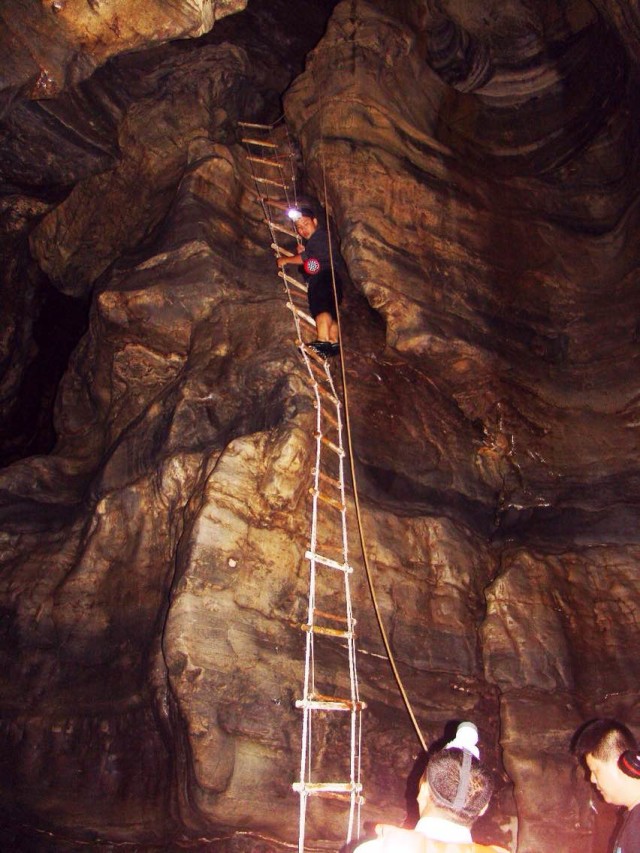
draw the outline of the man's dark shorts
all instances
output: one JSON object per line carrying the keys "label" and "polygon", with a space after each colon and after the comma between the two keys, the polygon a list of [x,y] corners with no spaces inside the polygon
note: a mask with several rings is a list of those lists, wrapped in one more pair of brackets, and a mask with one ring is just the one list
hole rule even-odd
{"label": "man's dark shorts", "polygon": [[[331,270],[323,270],[314,276],[310,276],[308,280],[308,297],[310,312],[314,318],[321,313],[330,313],[334,320],[337,319],[337,314],[334,299]],[[336,275],[336,289],[339,305],[342,300],[342,284],[340,278]]]}

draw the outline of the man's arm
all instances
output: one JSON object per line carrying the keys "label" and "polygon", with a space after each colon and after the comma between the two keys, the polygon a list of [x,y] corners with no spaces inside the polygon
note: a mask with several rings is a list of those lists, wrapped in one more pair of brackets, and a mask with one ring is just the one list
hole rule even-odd
{"label": "man's arm", "polygon": [[302,254],[304,251],[304,247],[302,244],[298,244],[296,248],[297,254],[292,256],[279,256],[277,259],[277,264],[278,268],[281,268],[287,264],[294,264],[299,265],[303,264],[304,260]]}
{"label": "man's arm", "polygon": [[278,268],[281,268],[288,264],[292,264],[301,265],[303,261],[302,255],[298,254],[293,256],[279,256],[277,259],[277,264]]}

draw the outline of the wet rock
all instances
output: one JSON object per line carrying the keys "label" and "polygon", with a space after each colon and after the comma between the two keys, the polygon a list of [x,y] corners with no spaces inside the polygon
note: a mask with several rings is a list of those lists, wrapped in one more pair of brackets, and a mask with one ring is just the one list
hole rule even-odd
{"label": "wet rock", "polygon": [[[5,846],[30,850],[46,831],[58,848],[97,841],[255,851],[296,843],[298,803],[289,786],[299,771],[300,717],[308,533],[315,411],[236,125],[238,119],[276,119],[277,99],[322,31],[323,4],[252,4],[245,17],[229,15],[203,38],[159,47],[157,42],[210,29],[215,11],[205,6],[155,14],[152,33],[145,14],[68,60],[76,24],[89,15],[107,21],[104,2],[79,11],[61,2],[34,15],[29,43],[57,57],[49,83],[15,47],[6,84],[13,100],[3,125],[7,307],[2,343],[3,401],[23,413],[19,390],[38,355],[33,330],[50,286],[86,309],[89,324],[55,381],[54,446],[0,470],[0,695]],[[572,733],[584,717],[611,713],[640,726],[635,712],[638,479],[637,78],[633,15],[623,33],[616,4],[440,3],[437,8],[361,2],[338,4],[326,33],[285,97],[285,111],[301,155],[300,196],[328,203],[349,273],[342,313],[342,348],[363,521],[380,608],[407,691],[429,742],[453,719],[474,718],[499,789],[478,837],[504,843],[517,834],[517,850],[582,850],[593,827],[585,784],[567,752]],[[362,698],[367,702],[363,762],[367,801],[363,818],[402,821],[420,749],[387,666],[353,528],[350,535]],[[323,804],[309,812],[308,838],[336,848],[344,830],[341,811]],[[345,651],[332,647],[318,664],[318,682],[339,695],[348,688]],[[315,733],[328,769],[345,769],[344,733],[327,721]],[[335,512],[322,518],[327,543],[341,536]],[[116,53],[139,45],[147,50],[114,58],[81,85],[72,85]],[[4,444],[17,456],[16,427]],[[56,97],[26,103],[28,91]]]}
{"label": "wet rock", "polygon": [[179,38],[195,37],[209,31],[217,20],[246,8],[246,0],[225,0],[215,3],[192,0],[167,6],[160,2],[151,2],[131,7],[113,0],[91,0],[85,3],[62,0],[19,2],[4,3],[0,16],[2,20],[0,50],[7,60],[0,86],[6,104],[19,92],[37,100],[55,97],[69,84],[73,85],[88,77],[96,68],[114,55]]}

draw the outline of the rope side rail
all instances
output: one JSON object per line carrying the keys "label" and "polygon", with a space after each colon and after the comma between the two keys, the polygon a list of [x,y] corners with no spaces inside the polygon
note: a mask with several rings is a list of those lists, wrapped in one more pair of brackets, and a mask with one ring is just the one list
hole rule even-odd
{"label": "rope side rail", "polygon": [[[315,450],[309,491],[311,503],[309,542],[304,557],[309,569],[307,621],[299,626],[305,637],[303,696],[295,703],[302,713],[300,776],[292,788],[300,796],[298,852],[304,853],[308,803],[309,799],[336,800],[349,807],[344,834],[347,844],[360,833],[360,808],[363,803],[361,775],[362,712],[366,704],[360,700],[357,676],[355,629],[349,581],[353,569],[349,563],[348,544],[348,508],[345,464],[348,458],[343,439],[344,421],[343,406],[333,380],[329,363],[308,346],[307,336],[316,325],[307,308],[306,285],[281,270],[277,273],[283,283],[287,308],[291,311],[295,332],[295,343],[304,361],[315,408],[314,444]],[[248,132],[242,138],[256,191],[271,238],[271,248],[276,257],[295,255],[279,244],[278,234],[297,239],[295,231],[275,219],[285,208],[296,203],[295,171],[293,153],[288,156],[292,175],[285,175],[286,156],[281,154],[278,139],[287,133],[286,126],[240,123],[241,129]],[[343,731],[348,760],[337,775],[333,766],[329,781],[322,763],[323,749],[317,749],[314,737],[317,723],[320,739],[328,722],[328,714]],[[340,678],[333,670],[337,647],[341,657],[346,646],[348,666],[343,679],[349,683],[348,695],[338,695]],[[323,815],[321,811],[317,824],[322,825]]]}
{"label": "rope side rail", "polygon": [[[373,580],[364,533],[352,444],[347,380],[343,359],[341,365],[342,383],[344,399],[346,439],[353,487],[354,505],[366,578],[379,630],[390,666],[400,694],[417,737],[424,752],[429,751],[399,672],[383,621]],[[333,289],[335,295],[337,291],[332,250],[331,232],[324,152],[324,138],[321,124],[321,163],[326,227],[329,238],[328,242]],[[337,320],[339,338],[342,342],[342,330],[339,310],[337,313]]]}

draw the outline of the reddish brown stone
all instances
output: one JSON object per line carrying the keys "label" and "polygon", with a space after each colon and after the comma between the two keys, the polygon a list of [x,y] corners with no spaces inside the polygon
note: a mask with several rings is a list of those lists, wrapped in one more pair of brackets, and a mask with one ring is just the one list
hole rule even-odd
{"label": "reddish brown stone", "polygon": [[[5,298],[7,317],[1,336],[7,459],[18,459],[0,472],[0,697],[4,847],[34,850],[47,832],[59,852],[99,840],[226,851],[273,850],[296,842],[298,802],[289,785],[298,774],[303,635],[307,588],[307,542],[315,412],[236,126],[238,118],[276,118],[276,100],[321,27],[322,4],[253,4],[244,17],[229,16],[203,40],[157,47],[158,42],[209,29],[210,7],[121,15],[112,4],[35,6],[22,41],[8,28],[7,90],[14,99],[3,123]],[[404,682],[428,742],[452,719],[474,718],[499,789],[478,836],[527,850],[581,853],[604,827],[587,810],[588,788],[568,752],[570,737],[583,718],[616,714],[638,728],[637,705],[638,341],[636,21],[617,4],[441,3],[437,15],[412,5],[339,3],[325,35],[285,97],[285,111],[301,155],[300,192],[328,201],[349,273],[342,313],[342,346],[365,534],[382,613]],[[384,657],[353,528],[350,541],[364,719],[365,819],[402,820],[419,748]],[[83,299],[89,322],[64,371],[55,403],[55,447],[33,457],[18,435],[30,366],[39,360],[33,321],[51,286],[44,273],[70,299]],[[331,804],[310,812],[308,837],[334,850],[342,837],[342,814]],[[315,732],[328,768],[344,767],[344,743],[336,726],[326,723]],[[319,664],[320,680],[338,692],[347,688],[345,653],[334,648]],[[116,52],[150,48],[113,61],[81,86],[68,88]],[[19,99],[29,92],[53,97],[44,105]]]}

